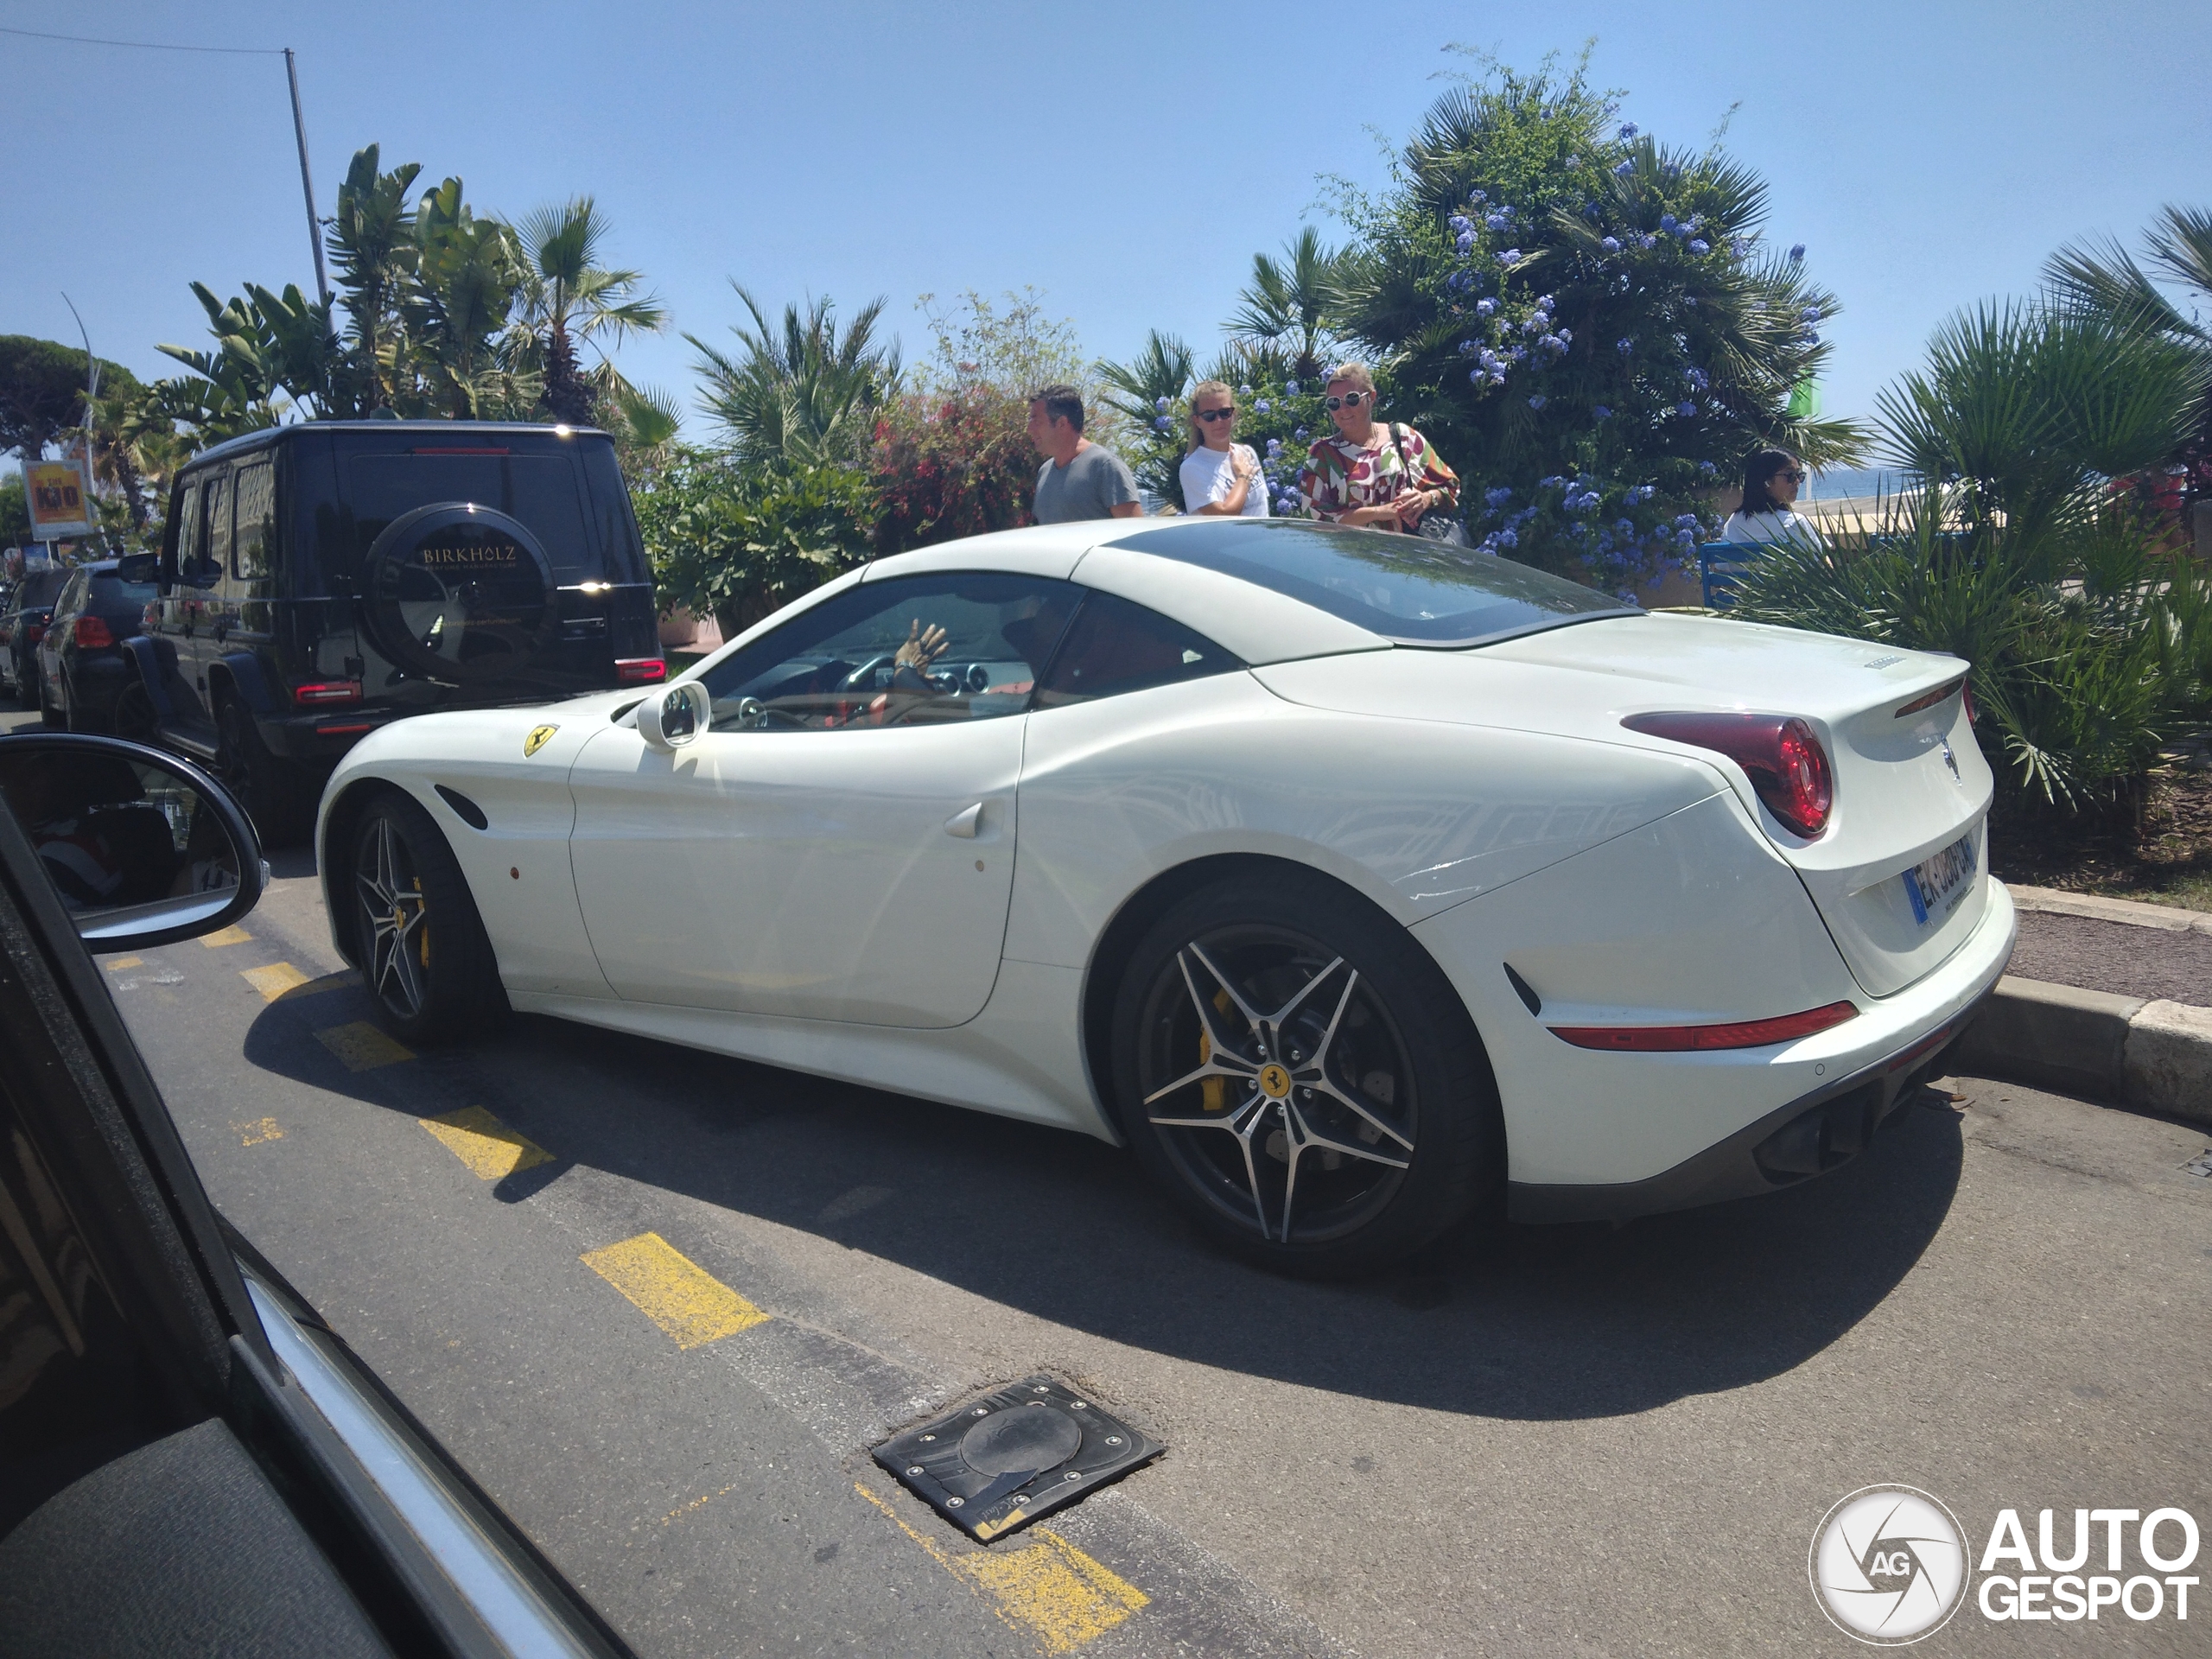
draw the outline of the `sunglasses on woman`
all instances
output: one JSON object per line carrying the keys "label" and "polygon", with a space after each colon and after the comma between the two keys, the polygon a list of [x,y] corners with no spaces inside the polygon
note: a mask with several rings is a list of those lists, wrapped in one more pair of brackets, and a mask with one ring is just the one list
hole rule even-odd
{"label": "sunglasses on woman", "polygon": [[1801,485],[1807,480],[1808,473],[1802,470],[1791,470],[1786,469],[1778,471],[1774,476],[1785,480],[1789,482]]}
{"label": "sunglasses on woman", "polygon": [[1197,411],[1196,417],[1199,420],[1211,423],[1235,418],[1238,411],[1235,405]]}
{"label": "sunglasses on woman", "polygon": [[1354,392],[1338,397],[1330,397],[1325,401],[1325,406],[1332,413],[1341,408],[1357,408],[1368,394]]}

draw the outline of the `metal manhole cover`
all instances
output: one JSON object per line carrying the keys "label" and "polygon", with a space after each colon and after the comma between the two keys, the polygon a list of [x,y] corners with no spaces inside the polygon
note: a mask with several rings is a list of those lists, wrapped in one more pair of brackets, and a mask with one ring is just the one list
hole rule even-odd
{"label": "metal manhole cover", "polygon": [[988,1541],[1079,1498],[1163,1451],[1164,1446],[1048,1378],[1034,1377],[970,1401],[951,1413],[893,1438],[873,1454],[879,1464],[954,1523],[979,1540]]}

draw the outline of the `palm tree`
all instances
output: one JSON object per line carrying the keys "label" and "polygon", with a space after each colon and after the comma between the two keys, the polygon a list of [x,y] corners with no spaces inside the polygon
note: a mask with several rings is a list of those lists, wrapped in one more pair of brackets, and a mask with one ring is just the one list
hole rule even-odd
{"label": "palm tree", "polygon": [[701,404],[730,435],[739,453],[750,461],[784,460],[804,465],[855,462],[873,440],[877,413],[896,395],[901,372],[897,346],[878,343],[874,334],[886,302],[880,297],[863,307],[841,331],[830,298],[811,299],[804,313],[797,304],[785,305],[779,327],[772,326],[755,298],[733,278],[731,285],[748,310],[754,327],[730,326],[744,350],[733,356],[688,334],[683,337],[700,353]]}
{"label": "palm tree", "polygon": [[2164,461],[2184,472],[2185,499],[2192,501],[2212,491],[2207,468],[2212,466],[2212,330],[2194,308],[2185,314],[2158,284],[2161,277],[2199,300],[2212,301],[2212,212],[2169,204],[2145,237],[2149,271],[2120,245],[2108,241],[2069,245],[2046,263],[2045,277],[2055,299],[2066,308],[2165,339],[2186,353],[2195,363],[2202,391],[2196,401],[2190,432]]}
{"label": "palm tree", "polygon": [[[1142,350],[1128,364],[1101,360],[1096,372],[1109,389],[1103,401],[1140,432],[1171,434],[1178,421],[1170,406],[1179,402],[1192,382],[1195,359],[1192,348],[1178,336],[1149,330]],[[1174,469],[1182,457],[1179,447],[1164,441],[1147,443],[1134,463],[1139,483],[1147,491],[1166,500],[1177,500]]]}
{"label": "palm tree", "polygon": [[500,362],[494,340],[505,322],[523,273],[512,239],[499,221],[478,218],[462,200],[462,181],[451,176],[422,198],[415,216],[414,280],[402,299],[401,311],[411,344],[418,355],[419,397],[425,408],[404,413],[439,411],[464,420],[496,413],[521,414],[536,402],[540,387],[525,371],[518,372]]}
{"label": "palm tree", "polygon": [[1302,380],[1316,379],[1326,367],[1324,359],[1333,342],[1328,321],[1336,302],[1333,289],[1339,257],[1338,251],[1324,247],[1318,232],[1309,225],[1285,246],[1282,263],[1264,253],[1255,255],[1252,283],[1240,292],[1240,307],[1224,327],[1233,337],[1254,345],[1273,347],[1286,359],[1290,378]]}
{"label": "palm tree", "polygon": [[379,171],[380,147],[372,144],[355,153],[338,196],[336,214],[329,223],[331,249],[349,321],[350,351],[342,387],[343,414],[366,415],[392,404],[404,376],[400,300],[416,268],[415,217],[408,193],[421,170],[419,163],[404,163],[389,174]]}
{"label": "palm tree", "polygon": [[[541,207],[512,228],[519,245],[522,277],[516,315],[511,324],[513,361],[543,375],[544,403],[556,420],[580,425],[592,423],[602,399],[630,390],[607,355],[606,347],[632,332],[655,333],[667,326],[667,312],[655,299],[637,293],[644,276],[636,270],[604,269],[599,263],[601,245],[609,228],[590,197],[579,197],[562,205]],[[588,343],[598,349],[599,361],[588,371],[579,362],[579,347]]]}

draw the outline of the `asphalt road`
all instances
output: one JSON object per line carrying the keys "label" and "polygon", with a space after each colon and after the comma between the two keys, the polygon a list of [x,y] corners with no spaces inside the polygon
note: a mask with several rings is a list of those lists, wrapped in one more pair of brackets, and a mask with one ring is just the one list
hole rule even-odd
{"label": "asphalt road", "polygon": [[[1902,1482],[1943,1499],[1978,1556],[1998,1512],[2082,1509],[2183,1507],[2211,1529],[2212,1179],[2188,1172],[2203,1131],[1971,1078],[1926,1095],[1854,1165],[1786,1194],[1621,1228],[1484,1229],[1383,1282],[1333,1288],[1281,1281],[1224,1260],[1192,1239],[1115,1149],[1072,1136],[532,1018],[415,1057],[378,1045],[359,985],[339,975],[312,880],[296,854],[243,935],[109,960],[107,979],[221,1205],[644,1654],[1620,1654],[1854,1653],[1808,1587],[1807,1547],[1825,1511],[1861,1485]],[[868,1460],[874,1440],[967,1392],[1041,1373],[1065,1380],[1168,1443],[1157,1464],[988,1550],[965,1542]],[[1969,1603],[1921,1653],[2201,1653],[2212,1605],[2138,1624],[2107,1607],[2096,1625],[1990,1624]]]}

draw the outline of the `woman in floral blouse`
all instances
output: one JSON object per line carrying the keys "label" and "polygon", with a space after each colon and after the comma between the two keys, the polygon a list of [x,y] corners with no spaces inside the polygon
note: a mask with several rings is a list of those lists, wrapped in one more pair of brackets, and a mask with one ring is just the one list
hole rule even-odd
{"label": "woman in floral blouse", "polygon": [[1409,425],[1375,422],[1375,385],[1366,365],[1348,361],[1332,371],[1326,386],[1326,405],[1338,433],[1313,442],[1299,484],[1306,504],[1316,516],[1344,524],[1413,531],[1425,517],[1439,512],[1448,518],[1456,508],[1459,486],[1455,474],[1436,455],[1422,434]]}

